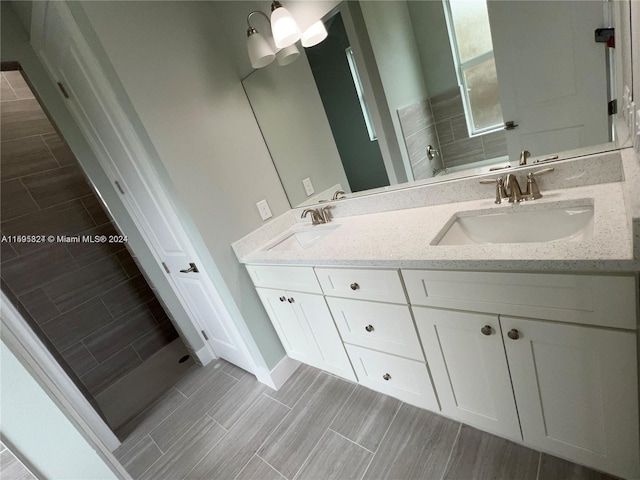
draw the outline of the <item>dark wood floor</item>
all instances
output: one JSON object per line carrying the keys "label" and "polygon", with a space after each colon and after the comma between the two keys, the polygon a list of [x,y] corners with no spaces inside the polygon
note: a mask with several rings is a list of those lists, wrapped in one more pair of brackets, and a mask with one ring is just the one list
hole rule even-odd
{"label": "dark wood floor", "polygon": [[611,477],[519,445],[420,409],[304,365],[276,392],[261,384],[251,375],[224,361],[205,367],[194,367],[183,380],[146,411],[117,433],[125,440],[115,454],[134,478],[154,480],[203,479],[209,480],[390,479],[431,479],[603,480]]}

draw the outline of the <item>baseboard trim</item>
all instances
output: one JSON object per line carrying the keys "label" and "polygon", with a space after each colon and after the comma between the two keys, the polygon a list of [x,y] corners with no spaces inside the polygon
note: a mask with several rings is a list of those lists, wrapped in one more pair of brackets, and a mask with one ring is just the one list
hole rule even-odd
{"label": "baseboard trim", "polygon": [[291,376],[302,363],[289,357],[285,356],[271,371],[263,370],[262,369],[258,372],[256,374],[257,379],[262,383],[276,390],[278,390]]}
{"label": "baseboard trim", "polygon": [[200,366],[205,366],[212,362],[212,361],[218,359],[214,355],[211,349],[205,345],[201,348],[195,351],[192,347],[185,345],[187,349],[192,355],[197,364],[202,365]]}

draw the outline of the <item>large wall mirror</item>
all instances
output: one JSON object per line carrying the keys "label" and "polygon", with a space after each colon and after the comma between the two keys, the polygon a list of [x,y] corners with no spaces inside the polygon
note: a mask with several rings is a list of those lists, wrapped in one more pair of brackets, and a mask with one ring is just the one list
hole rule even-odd
{"label": "large wall mirror", "polygon": [[[242,82],[292,207],[328,200],[336,190],[344,190],[348,196],[481,174],[504,168],[516,169],[522,163],[544,162],[626,147],[630,137],[612,109],[611,101],[620,98],[626,85],[632,92],[629,0],[613,1],[574,0],[558,1],[423,0],[419,1],[343,1],[323,18],[329,35],[322,43],[305,50],[298,60],[281,68],[276,62],[249,75]],[[615,37],[609,38],[610,30],[597,31],[615,26]]]}

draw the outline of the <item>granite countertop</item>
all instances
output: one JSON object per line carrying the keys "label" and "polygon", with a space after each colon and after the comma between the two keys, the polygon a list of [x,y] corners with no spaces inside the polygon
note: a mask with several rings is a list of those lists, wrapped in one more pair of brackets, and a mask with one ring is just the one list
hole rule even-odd
{"label": "granite countertop", "polygon": [[[318,265],[469,270],[626,272],[640,271],[640,260],[634,259],[631,229],[625,206],[624,181],[556,190],[543,191],[544,198],[531,202],[495,205],[492,194],[482,199],[337,218],[327,225],[312,227],[295,222],[294,211],[288,212],[259,234],[251,234],[234,244],[234,249],[241,263],[260,264]],[[455,213],[480,210],[487,213],[531,209],[542,209],[553,204],[568,206],[586,205],[594,202],[594,237],[588,240],[535,243],[464,245],[439,246],[430,244]],[[266,250],[295,231],[320,228],[337,227],[304,250]]]}

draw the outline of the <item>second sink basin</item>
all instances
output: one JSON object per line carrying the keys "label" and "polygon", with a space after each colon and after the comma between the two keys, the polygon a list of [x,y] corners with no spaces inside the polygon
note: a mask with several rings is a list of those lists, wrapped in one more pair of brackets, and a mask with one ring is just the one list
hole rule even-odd
{"label": "second sink basin", "polygon": [[508,212],[460,212],[454,215],[437,236],[431,244],[439,245],[499,244],[568,241],[581,241],[593,238],[594,230],[594,205],[585,200],[584,204],[576,206],[550,206],[546,208],[519,210],[520,205],[513,206]]}

